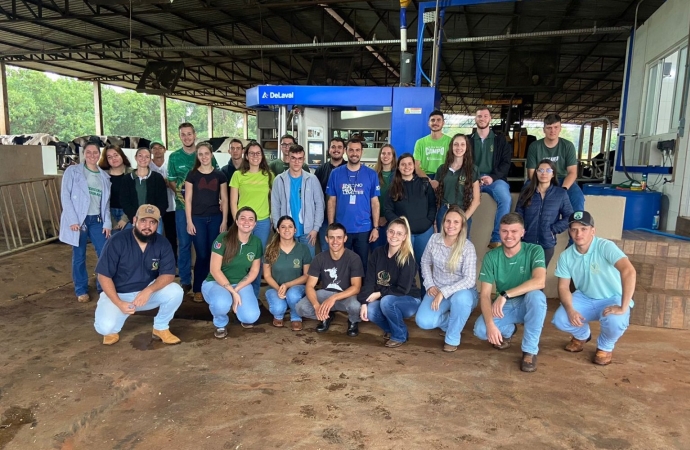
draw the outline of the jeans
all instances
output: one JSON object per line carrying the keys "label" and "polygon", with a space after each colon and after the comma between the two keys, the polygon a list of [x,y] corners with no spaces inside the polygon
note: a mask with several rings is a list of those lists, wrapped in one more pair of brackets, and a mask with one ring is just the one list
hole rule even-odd
{"label": "jeans", "polygon": [[[439,209],[437,213],[436,220],[436,224],[437,232],[440,233],[442,228],[443,217],[448,209],[448,204],[442,204]],[[467,222],[467,239],[470,240],[470,233],[472,222],[472,218],[469,218]]]}
{"label": "jeans", "polygon": [[110,208],[112,227],[113,227],[111,235],[131,228],[132,228],[132,218],[128,218],[129,221],[126,224],[122,229],[115,229],[118,223],[124,215],[124,210],[120,208]]}
{"label": "jeans", "polygon": [[269,310],[275,319],[283,320],[286,311],[289,306],[290,310],[290,320],[301,322],[302,318],[296,313],[296,305],[305,295],[305,285],[296,285],[287,289],[285,299],[279,298],[278,293],[275,289],[268,289],[266,292],[266,299],[269,305]]}
{"label": "jeans", "polygon": [[183,209],[179,209],[175,211],[175,217],[178,247],[178,269],[181,285],[191,285],[192,278],[191,271],[191,237],[187,232],[187,224],[185,210]]}
{"label": "jeans", "polygon": [[318,235],[320,247],[320,252],[323,252],[328,250],[328,245],[326,239],[327,228],[328,226],[324,220],[324,223],[319,230]]}
{"label": "jeans", "polygon": [[376,248],[383,247],[387,242],[386,227],[381,227],[379,230],[379,237],[373,242],[369,244],[370,251],[373,252]]}
{"label": "jeans", "polygon": [[347,233],[347,239],[345,243],[345,247],[355,252],[359,257],[362,262],[363,270],[366,275],[369,249],[369,237],[372,232],[368,231],[367,232],[353,233]]}
{"label": "jeans", "polygon": [[609,352],[613,351],[615,345],[619,338],[623,335],[629,324],[630,308],[621,315],[610,314],[604,317],[603,311],[606,307],[614,305],[621,306],[621,297],[615,297],[604,299],[593,299],[586,296],[579,290],[572,294],[572,306],[584,319],[582,326],[576,327],[571,324],[566,311],[562,304],[555,313],[552,322],[557,329],[569,333],[578,340],[586,340],[591,334],[588,322],[598,320],[600,324],[600,334],[597,340],[598,349]]}
{"label": "jeans", "polygon": [[[574,211],[583,211],[584,209],[585,200],[584,195],[579,185],[575,181],[570,187],[567,191],[567,194]],[[562,185],[564,178],[558,178],[559,185]]]}
{"label": "jeans", "polygon": [[201,292],[201,285],[208,275],[210,270],[210,265],[211,251],[213,243],[220,233],[220,226],[222,222],[222,215],[219,214],[211,216],[192,216],[192,222],[197,233],[191,237],[195,249],[196,257],[194,268],[194,272],[193,293]]}
{"label": "jeans", "polygon": [[431,305],[434,299],[430,295],[425,294],[416,315],[416,323],[422,329],[429,329],[440,328],[446,333],[445,338],[445,343],[456,346],[460,345],[461,333],[473,309],[477,306],[478,300],[478,295],[476,289],[472,289],[460,290],[449,297],[442,300],[437,311],[431,310]]}
{"label": "jeans", "polygon": [[409,318],[416,314],[421,303],[420,299],[409,296],[403,296],[387,295],[376,301],[367,304],[367,318],[381,328],[386,333],[390,333],[390,339],[399,342],[406,342],[410,337],[403,319]]}
{"label": "jeans", "polygon": [[434,231],[432,226],[426,231],[422,233],[418,234],[414,234],[411,236],[411,240],[415,259],[417,264],[417,269],[419,276],[421,286],[424,286],[423,279],[421,271],[421,259],[428,242]]}
{"label": "jeans", "polygon": [[502,180],[494,180],[492,184],[487,186],[483,185],[480,187],[480,191],[488,193],[497,204],[497,209],[494,222],[494,228],[491,237],[490,242],[500,242],[499,227],[501,218],[510,211],[512,201],[509,186],[507,182]]}
{"label": "jeans", "polygon": [[[507,300],[503,308],[503,318],[493,317],[493,321],[501,333],[504,338],[510,338],[515,330],[515,324],[524,323],[524,334],[521,347],[523,352],[529,353],[534,355],[538,354],[538,346],[547,310],[546,297],[542,291],[537,290],[526,293],[528,294]],[[475,322],[474,331],[475,336],[482,340],[487,340],[487,333],[486,324],[482,314]]]}
{"label": "jeans", "polygon": [[[353,323],[360,322],[360,304],[355,295],[342,300],[336,301],[331,311],[340,311],[348,313],[348,320]],[[300,317],[317,320],[315,309],[307,297],[303,297],[295,306],[296,312]],[[321,289],[316,291],[317,300],[319,305],[337,292],[334,292]]]}
{"label": "jeans", "polygon": [[[160,331],[169,329],[169,323],[182,302],[184,293],[181,287],[175,283],[171,283],[152,294],[146,304],[142,306],[136,307],[136,311],[146,311],[158,308],[160,309],[154,319],[153,328]],[[124,313],[107,297],[105,293],[101,293],[96,309],[94,326],[97,332],[102,335],[106,335],[120,332],[125,322],[130,315]],[[120,300],[129,303],[133,302],[138,292],[133,292],[129,293],[118,293]]]}
{"label": "jeans", "polygon": [[[302,243],[307,246],[310,252],[312,259],[314,258],[315,254],[315,246],[310,244],[309,241],[309,236],[310,235],[306,234],[296,238],[298,242]],[[318,235],[317,237],[317,242],[318,240]]]}
{"label": "jeans", "polygon": [[[202,292],[205,299],[213,316],[213,323],[216,328],[223,328],[227,326],[229,322],[228,314],[231,309],[233,301],[233,297],[231,293],[214,281],[204,281],[202,285]],[[251,285],[245,287],[238,291],[241,299],[241,305],[238,306],[236,316],[241,323],[252,324],[258,320],[260,313],[258,302]]]}
{"label": "jeans", "polygon": [[[258,220],[253,231],[253,235],[259,238],[262,244],[263,253],[265,252],[269,237],[271,228],[270,217],[262,220]],[[260,288],[263,269],[263,265],[261,263],[259,273],[256,278],[252,283],[254,291],[255,296],[258,300]]]}
{"label": "jeans", "polygon": [[[106,242],[106,238],[103,232],[103,224],[99,215],[88,215],[80,229],[79,246],[72,246],[72,276],[75,288],[76,297],[88,293],[88,276],[86,262],[87,238],[90,239],[94,246],[98,257],[100,257],[103,248]],[[96,279],[96,285],[99,292],[102,290]]]}

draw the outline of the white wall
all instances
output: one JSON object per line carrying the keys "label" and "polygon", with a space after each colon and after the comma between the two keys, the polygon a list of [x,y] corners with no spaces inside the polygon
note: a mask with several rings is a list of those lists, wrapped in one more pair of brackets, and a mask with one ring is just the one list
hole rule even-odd
{"label": "white wall", "polygon": [[[638,137],[626,137],[625,144],[626,162],[637,158],[635,152],[641,141],[646,140],[640,137],[642,130],[642,115],[646,94],[646,77],[648,64],[658,60],[683,43],[687,43],[690,30],[690,0],[668,0],[642,25],[636,30],[633,54],[633,61],[630,73],[626,74],[630,81],[624,133],[628,135],[637,133]],[[667,230],[674,231],[678,215],[690,216],[690,182],[687,177],[690,172],[690,160],[687,156],[690,130],[690,114],[687,114],[685,136],[678,140],[674,157],[674,167],[673,182],[662,185],[663,181],[658,184],[656,189],[662,191],[669,199],[670,204],[666,224]],[[622,172],[614,172],[613,183],[625,182],[626,178]],[[652,174],[647,181],[650,185],[665,177]],[[652,152],[658,153],[655,143],[658,139],[654,138]],[[637,180],[641,179],[641,174],[631,174]],[[675,132],[670,138],[675,138]]]}

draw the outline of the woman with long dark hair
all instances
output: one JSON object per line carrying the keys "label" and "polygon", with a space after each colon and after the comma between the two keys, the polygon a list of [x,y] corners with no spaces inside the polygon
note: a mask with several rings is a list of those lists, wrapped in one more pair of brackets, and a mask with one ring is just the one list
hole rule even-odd
{"label": "woman with long dark hair", "polygon": [[[393,146],[389,144],[384,144],[381,148],[374,169],[378,176],[380,188],[380,199],[386,198],[389,189],[396,170],[397,162],[396,152]],[[384,230],[388,221],[385,216],[384,211],[384,201],[380,200],[380,213],[378,226]],[[373,250],[386,244],[386,237],[384,233],[380,233],[378,239],[370,244],[370,249]]]}
{"label": "woman with long dark hair", "polygon": [[273,326],[278,327],[283,327],[283,321],[286,310],[290,307],[291,330],[296,331],[302,330],[302,319],[296,311],[295,306],[305,295],[308,270],[312,260],[311,253],[308,246],[295,240],[296,226],[294,219],[289,216],[283,216],[278,219],[276,231],[266,248],[263,267],[264,278],[269,286],[266,292],[266,299],[269,305],[269,311],[274,315]]}
{"label": "woman with long dark hair", "polygon": [[203,280],[208,276],[211,253],[211,247],[217,235],[227,230],[227,179],[221,171],[213,167],[213,148],[208,142],[202,142],[196,145],[197,158],[192,169],[188,174],[185,181],[185,211],[187,223],[187,232],[191,236],[196,255],[194,267],[193,298],[195,302],[203,302],[201,290]]}
{"label": "woman with long dark hair", "polygon": [[525,234],[522,241],[540,245],[544,250],[546,268],[552,258],[557,241],[557,235],[568,229],[568,218],[572,214],[573,209],[566,190],[560,188],[556,176],[556,165],[550,160],[544,158],[539,164],[530,181],[523,189],[518,199],[515,212],[521,215],[525,223]]}
{"label": "woman with long dark hair", "polygon": [[357,299],[361,302],[360,316],[363,321],[372,321],[384,331],[385,346],[391,348],[399,347],[407,341],[409,336],[404,319],[415,315],[421,302],[421,292],[415,282],[416,263],[412,245],[410,227],[405,217],[400,217],[390,221],[386,233],[388,244],[373,251],[369,257],[366,277]]}
{"label": "woman with long dark hair", "polygon": [[388,221],[404,216],[407,220],[411,233],[411,241],[415,255],[422,256],[428,242],[434,231],[433,226],[437,208],[436,203],[436,197],[428,178],[420,178],[415,172],[415,159],[410,153],[405,153],[400,156],[397,168],[388,195],[382,198],[385,216]]}
{"label": "woman with long dark hair", "polygon": [[[90,302],[88,291],[88,274],[86,264],[87,239],[91,240],[99,257],[112,228],[110,210],[110,203],[111,185],[108,174],[98,166],[99,158],[101,152],[98,143],[87,143],[84,147],[84,161],[77,165],[69,166],[65,171],[62,179],[61,194],[62,212],[60,222],[59,240],[72,246],[72,276],[74,284],[75,293],[79,302]],[[101,290],[97,279],[97,290]]]}
{"label": "woman with long dark hair", "polygon": [[115,233],[127,228],[131,227],[131,218],[126,215],[121,203],[121,192],[123,183],[125,179],[125,175],[129,174],[132,170],[130,161],[119,146],[114,144],[107,145],[101,154],[98,163],[98,167],[107,172],[110,177],[111,188],[110,191],[110,212],[113,225],[112,232]]}
{"label": "woman with long dark hair", "polygon": [[244,328],[251,328],[252,324],[258,320],[260,313],[257,298],[254,294],[251,284],[259,273],[263,248],[258,238],[251,234],[256,224],[256,213],[249,207],[242,207],[237,212],[234,223],[227,232],[220,233],[213,243],[210,267],[210,273],[202,285],[203,298],[209,305],[213,318],[213,322],[216,329],[214,336],[221,339],[227,336],[228,314],[231,308]]}
{"label": "woman with long dark hair", "polygon": [[[143,147],[137,150],[135,157],[137,164],[137,169],[126,175],[120,188],[120,203],[124,212],[127,217],[134,217],[138,208],[143,204],[151,204],[157,207],[160,211],[164,213],[168,206],[167,183],[161,174],[151,170],[150,166],[151,160],[151,152],[147,147]],[[163,227],[163,220],[158,222],[158,233],[162,235]]]}
{"label": "woman with long dark hair", "polygon": [[455,205],[464,211],[468,222],[467,229],[468,237],[472,217],[480,203],[480,193],[479,174],[473,161],[471,141],[467,135],[459,133],[452,137],[445,161],[437,170],[435,178],[439,183],[437,191],[437,198],[438,210],[436,218],[436,228],[439,233],[441,229],[444,215],[451,205]]}

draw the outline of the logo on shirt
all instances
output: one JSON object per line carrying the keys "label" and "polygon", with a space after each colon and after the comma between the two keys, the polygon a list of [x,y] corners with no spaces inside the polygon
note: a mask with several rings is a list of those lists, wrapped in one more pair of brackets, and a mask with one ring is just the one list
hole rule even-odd
{"label": "logo on shirt", "polygon": [[333,267],[335,268],[325,269],[324,270],[332,280],[327,286],[326,289],[334,289],[339,291],[343,291],[343,290],[339,285],[340,281],[338,280],[337,269],[337,268]]}
{"label": "logo on shirt", "polygon": [[151,270],[155,271],[159,269],[159,264],[160,260],[158,259],[153,259],[152,261],[152,265]]}
{"label": "logo on shirt", "polygon": [[524,274],[525,272],[525,268],[524,266],[520,266],[520,274]]}
{"label": "logo on shirt", "polygon": [[443,155],[445,151],[445,147],[439,147],[433,148],[435,147],[429,147],[431,148],[426,148],[426,154],[427,156],[439,154],[437,155]]}
{"label": "logo on shirt", "polygon": [[390,286],[390,282],[391,278],[390,274],[386,271],[381,271],[377,273],[377,283],[378,285],[387,287]]}
{"label": "logo on shirt", "polygon": [[247,255],[247,257],[248,261],[252,262],[255,258],[255,253],[251,252],[250,251]]}
{"label": "logo on shirt", "polygon": [[600,273],[600,267],[598,263],[594,262],[595,263],[591,263],[590,267],[591,271],[593,274],[596,274]]}
{"label": "logo on shirt", "polygon": [[221,248],[222,244],[219,242],[215,242],[213,245],[214,249],[218,250]]}
{"label": "logo on shirt", "polygon": [[494,149],[494,145],[492,143],[489,148],[489,152],[493,153]]}
{"label": "logo on shirt", "polygon": [[364,195],[363,183],[344,183],[341,188],[343,195]]}
{"label": "logo on shirt", "polygon": [[293,262],[293,268],[300,268],[301,266],[301,261],[298,259],[294,259]]}

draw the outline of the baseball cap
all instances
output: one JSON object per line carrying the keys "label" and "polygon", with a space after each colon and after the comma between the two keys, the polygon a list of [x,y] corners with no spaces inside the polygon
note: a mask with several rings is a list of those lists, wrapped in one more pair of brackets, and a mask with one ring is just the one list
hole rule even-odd
{"label": "baseball cap", "polygon": [[142,204],[137,210],[136,216],[138,219],[151,218],[157,221],[160,221],[160,211],[156,206],[148,204]]}
{"label": "baseball cap", "polygon": [[569,216],[568,223],[571,224],[577,222],[587,226],[594,226],[594,220],[589,212],[585,211],[575,211]]}
{"label": "baseball cap", "polygon": [[152,149],[154,145],[158,144],[164,148],[165,148],[165,144],[160,140],[151,140],[150,143],[149,148]]}

